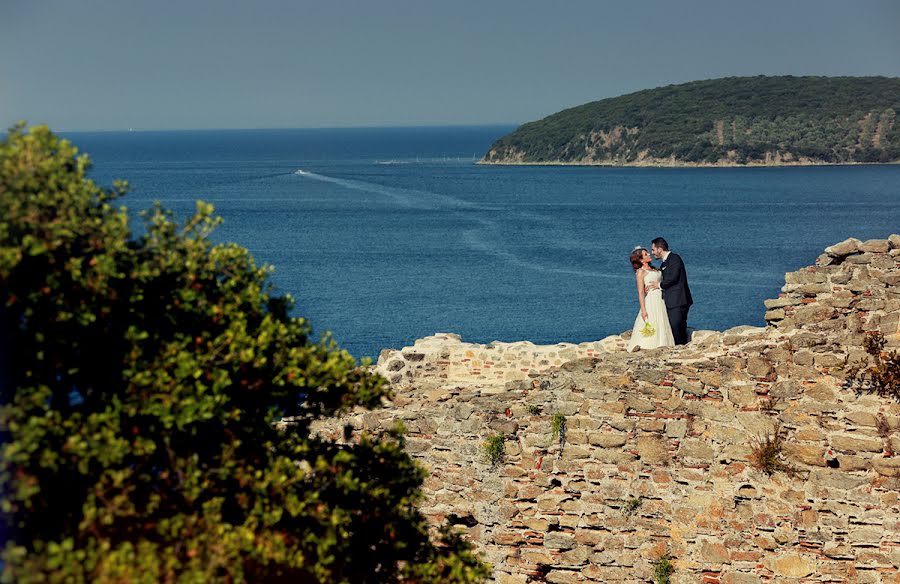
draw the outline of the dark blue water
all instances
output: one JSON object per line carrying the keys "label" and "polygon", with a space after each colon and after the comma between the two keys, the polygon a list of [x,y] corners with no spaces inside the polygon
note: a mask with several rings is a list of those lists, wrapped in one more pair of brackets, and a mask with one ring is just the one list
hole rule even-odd
{"label": "dark blue water", "polygon": [[351,129],[192,132],[80,133],[67,136],[94,158],[93,178],[104,184],[123,177],[134,187],[125,201],[131,210],[146,208],[158,199],[182,217],[191,213],[198,198],[213,202],[225,223],[215,237],[249,247],[259,262],[275,265],[275,284],[297,300],[297,313],[309,318],[318,331],[331,330],[342,345],[357,356],[376,356],[382,348],[402,346],[436,331],[458,332],[466,341],[529,340],[538,343],[594,340],[629,328],[638,309],[633,276],[627,257],[632,247],[663,235],[686,263],[695,302],[689,320],[691,327],[719,330],[742,324],[763,325],[763,299],[776,296],[786,272],[811,264],[824,247],[848,237],[881,238],[900,230],[900,166],[718,169],[641,169],[538,167],[488,167],[472,164],[508,127],[471,128]]}

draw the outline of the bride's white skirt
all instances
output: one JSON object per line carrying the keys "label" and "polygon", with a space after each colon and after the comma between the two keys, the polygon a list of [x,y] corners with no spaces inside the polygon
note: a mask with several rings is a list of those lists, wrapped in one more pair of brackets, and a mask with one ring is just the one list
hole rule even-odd
{"label": "bride's white skirt", "polygon": [[648,315],[647,322],[650,322],[656,333],[648,337],[643,336],[642,331],[645,325],[645,321],[638,312],[627,349],[630,353],[637,345],[642,349],[651,349],[661,347],[674,346],[674,340],[661,290],[656,289],[649,292],[645,298],[645,305]]}

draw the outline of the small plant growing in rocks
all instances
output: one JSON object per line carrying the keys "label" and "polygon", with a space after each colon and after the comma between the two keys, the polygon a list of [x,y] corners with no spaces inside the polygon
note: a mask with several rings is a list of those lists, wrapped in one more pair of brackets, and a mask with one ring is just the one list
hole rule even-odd
{"label": "small plant growing in rocks", "polygon": [[562,450],[566,441],[566,432],[567,428],[566,423],[566,418],[564,414],[557,412],[554,416],[552,422],[552,436],[554,439],[558,438],[559,440],[560,450]]}
{"label": "small plant growing in rocks", "polygon": [[495,434],[488,437],[483,444],[483,448],[488,459],[492,467],[496,467],[503,459],[505,455],[505,437],[501,434]]}
{"label": "small plant growing in rocks", "polygon": [[759,407],[761,412],[768,414],[775,414],[777,411],[777,407],[781,401],[782,397],[769,395],[762,399]]}
{"label": "small plant growing in rocks", "polygon": [[642,505],[643,497],[634,497],[627,499],[622,509],[624,514],[627,516],[633,515]]}
{"label": "small plant growing in rocks", "polygon": [[795,469],[784,461],[784,447],[785,441],[784,432],[779,424],[776,424],[772,433],[753,440],[749,460],[752,467],[770,476],[778,472],[784,472],[790,476],[795,475]]}
{"label": "small plant growing in rocks", "polygon": [[883,439],[884,455],[890,457],[895,455],[891,442],[891,436],[893,432],[888,421],[882,412],[876,415],[876,428],[879,435]]}
{"label": "small plant growing in rocks", "polygon": [[542,410],[542,406],[538,405],[529,405],[528,408],[528,412],[532,415],[538,415],[540,414]]}
{"label": "small plant growing in rocks", "polygon": [[900,402],[900,354],[896,351],[884,352],[886,341],[881,333],[876,332],[867,336],[864,341],[864,348],[866,353],[871,356],[871,363],[859,362],[847,367],[848,376],[846,382],[850,389],[855,390],[858,395],[864,393],[875,393],[880,396],[889,396]]}
{"label": "small plant growing in rocks", "polygon": [[655,584],[669,584],[672,573],[674,573],[675,569],[668,554],[664,554],[651,564],[653,569],[652,577]]}

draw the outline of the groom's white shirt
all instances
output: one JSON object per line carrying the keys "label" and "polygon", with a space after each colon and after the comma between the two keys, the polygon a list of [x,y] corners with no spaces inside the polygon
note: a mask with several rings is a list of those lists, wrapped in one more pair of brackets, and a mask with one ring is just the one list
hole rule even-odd
{"label": "groom's white shirt", "polygon": [[665,262],[671,252],[667,250],[662,255],[662,261]]}

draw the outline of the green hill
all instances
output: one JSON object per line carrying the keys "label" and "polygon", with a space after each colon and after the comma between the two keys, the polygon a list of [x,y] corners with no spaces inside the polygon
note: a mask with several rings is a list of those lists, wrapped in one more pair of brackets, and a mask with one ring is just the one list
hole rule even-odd
{"label": "green hill", "polygon": [[593,102],[562,111],[538,121],[527,123],[495,142],[483,158],[484,163],[514,164],[545,163],[632,165],[686,165],[805,164],[867,162],[900,162],[900,130],[896,113],[900,108],[900,78],[872,77],[826,77],[760,76],[716,79],[662,87]]}

